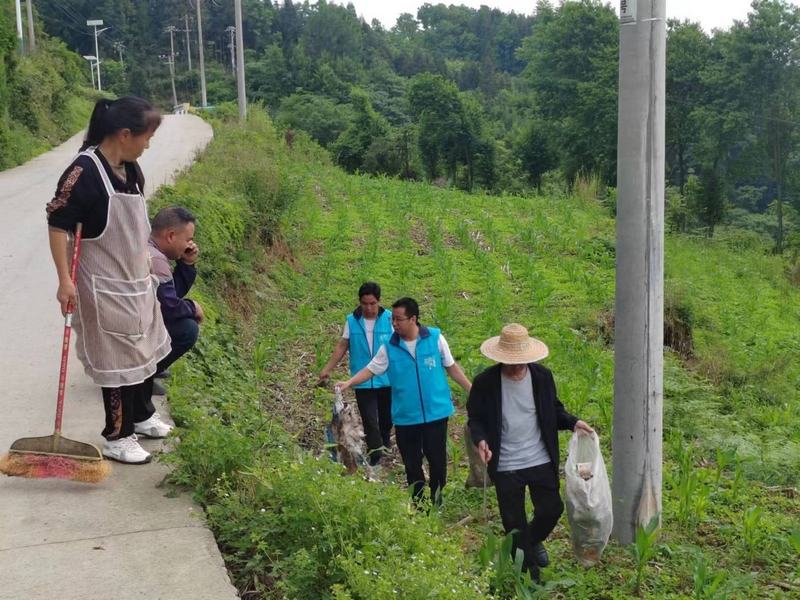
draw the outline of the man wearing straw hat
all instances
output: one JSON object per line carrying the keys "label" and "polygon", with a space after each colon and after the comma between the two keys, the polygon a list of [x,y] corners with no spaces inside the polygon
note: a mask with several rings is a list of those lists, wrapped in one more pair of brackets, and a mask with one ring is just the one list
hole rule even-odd
{"label": "man wearing straw hat", "polygon": [[[583,421],[568,413],[558,398],[552,372],[537,363],[548,355],[548,349],[544,343],[528,335],[527,329],[516,323],[502,328],[501,335],[486,340],[480,348],[484,356],[499,363],[485,370],[475,378],[467,404],[468,424],[472,438],[496,488],[499,509],[505,531],[509,533],[516,530],[513,551],[520,547],[524,553],[524,567],[537,580],[540,568],[548,565],[550,560],[542,543],[553,530],[564,509],[559,490],[559,453],[558,430],[582,430],[590,433],[594,430]],[[535,518],[528,524],[525,506],[525,488],[530,490]]]}

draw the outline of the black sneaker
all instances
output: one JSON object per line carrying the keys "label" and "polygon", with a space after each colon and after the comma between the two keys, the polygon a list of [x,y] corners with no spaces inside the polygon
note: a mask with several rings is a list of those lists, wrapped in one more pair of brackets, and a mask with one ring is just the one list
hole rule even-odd
{"label": "black sneaker", "polygon": [[153,380],[153,389],[152,394],[158,396],[166,396],[167,394],[166,388],[164,386],[159,380]]}
{"label": "black sneaker", "polygon": [[538,567],[544,568],[549,566],[549,557],[547,552],[542,542],[539,542],[533,545],[533,557]]}
{"label": "black sneaker", "polygon": [[156,379],[161,379],[168,380],[172,378],[172,373],[168,370],[164,370],[166,371],[159,372],[154,375],[155,380]]}

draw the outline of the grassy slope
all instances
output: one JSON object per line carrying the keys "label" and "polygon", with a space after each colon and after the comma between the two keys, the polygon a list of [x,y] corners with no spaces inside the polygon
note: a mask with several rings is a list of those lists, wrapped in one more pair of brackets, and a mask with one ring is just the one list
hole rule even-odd
{"label": "grassy slope", "polygon": [[[457,532],[446,527],[470,514],[481,520],[481,491],[463,489],[467,469],[459,441],[463,413],[454,418],[451,474],[441,519],[407,515],[401,489],[339,477],[326,461],[316,461],[295,446],[320,450],[331,394],[314,387],[315,374],[328,358],[359,283],[370,278],[383,283],[385,300],[409,294],[421,300],[424,321],[442,327],[458,360],[472,376],[485,365],[476,348],[507,321],[521,321],[552,348],[546,363],[555,373],[561,397],[569,409],[597,426],[606,444],[611,437],[613,356],[607,342],[614,281],[614,222],[596,201],[556,193],[533,199],[470,196],[416,184],[349,176],[331,167],[311,146],[300,142],[295,153],[286,152],[258,112],[246,133],[226,126],[198,166],[161,199],[185,204],[200,214],[199,241],[206,251],[201,296],[212,314],[197,355],[183,364],[171,396],[176,416],[184,427],[181,445],[168,459],[176,465],[175,481],[190,485],[205,504],[230,565],[245,586],[267,597],[390,598],[398,587],[403,598],[485,595],[492,573],[477,566],[474,553],[486,534],[480,525]],[[792,361],[800,320],[794,307],[799,293],[785,284],[780,261],[757,250],[731,250],[722,244],[670,238],[667,253],[669,301],[694,328],[695,352],[688,366],[672,354],[667,361],[664,530],[656,568],[645,570],[650,596],[675,598],[694,594],[695,545],[732,588],[724,597],[790,597],[773,583],[790,581],[793,556],[787,533],[800,514],[789,493],[744,483],[745,476],[795,484],[798,476],[796,368]],[[633,564],[626,550],[611,545],[603,567],[585,572],[571,559],[566,529],[560,526],[550,547],[555,566],[546,576],[576,583],[562,592],[569,598],[629,598]],[[414,560],[435,538],[440,561],[433,572]],[[742,513],[751,506],[763,506],[766,515],[749,532],[742,524]],[[490,519],[497,532],[499,519],[490,494]],[[381,475],[390,483],[403,475],[397,470]],[[740,451],[737,459],[723,451],[734,444]],[[276,217],[282,236],[272,236]],[[738,581],[752,569],[753,581]],[[274,242],[266,253],[260,241]]]}

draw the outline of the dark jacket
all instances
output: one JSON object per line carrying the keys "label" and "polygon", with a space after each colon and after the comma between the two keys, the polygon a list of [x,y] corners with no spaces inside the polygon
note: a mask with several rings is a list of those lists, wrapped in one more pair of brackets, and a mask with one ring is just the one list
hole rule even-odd
{"label": "dark jacket", "polygon": [[[493,454],[488,467],[490,476],[494,479],[497,469],[500,448],[502,425],[501,365],[498,364],[488,368],[475,377],[467,404],[468,424],[473,441],[476,446],[484,439],[487,443]],[[528,367],[530,372],[537,415],[543,441],[550,457],[552,466],[558,471],[559,457],[558,430],[573,430],[578,418],[568,413],[558,398],[552,372],[538,363],[529,363]]]}
{"label": "dark jacket", "polygon": [[196,268],[180,260],[176,262],[174,272],[171,267],[171,263],[152,238],[149,239],[149,251],[152,263],[152,272],[159,280],[157,294],[165,326],[179,320],[188,318],[196,319],[196,308],[193,302],[184,298],[191,288],[196,278]]}

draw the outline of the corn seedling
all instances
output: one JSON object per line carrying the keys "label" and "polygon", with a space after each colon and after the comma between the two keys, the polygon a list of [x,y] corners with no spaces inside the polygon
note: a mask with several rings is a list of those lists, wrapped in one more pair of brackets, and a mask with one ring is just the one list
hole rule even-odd
{"label": "corn seedling", "polygon": [[654,516],[646,526],[640,525],[637,528],[635,542],[629,546],[630,553],[634,560],[636,567],[636,573],[634,585],[634,590],[636,595],[640,597],[643,580],[644,570],[647,564],[654,555],[656,550],[660,519],[660,514]]}
{"label": "corn seedling", "polygon": [[724,470],[730,467],[736,461],[737,455],[735,448],[728,448],[723,451],[718,447],[716,450],[716,459],[715,482],[716,488],[719,489],[722,475]]}
{"label": "corn seedling", "polygon": [[712,573],[702,551],[698,550],[696,554],[696,559],[693,571],[694,592],[693,596],[694,600],[726,600],[738,592],[743,591],[751,585],[753,578],[751,574],[726,579],[726,572]]}
{"label": "corn seedling", "polygon": [[763,507],[752,507],[745,510],[743,514],[741,534],[744,547],[748,561],[752,564],[759,550],[766,540],[766,535],[759,525],[764,512]]}
{"label": "corn seedling", "polygon": [[457,468],[460,464],[462,456],[463,458],[464,450],[462,444],[456,444],[449,436],[447,439],[447,448],[449,456],[452,462],[454,468]]}

